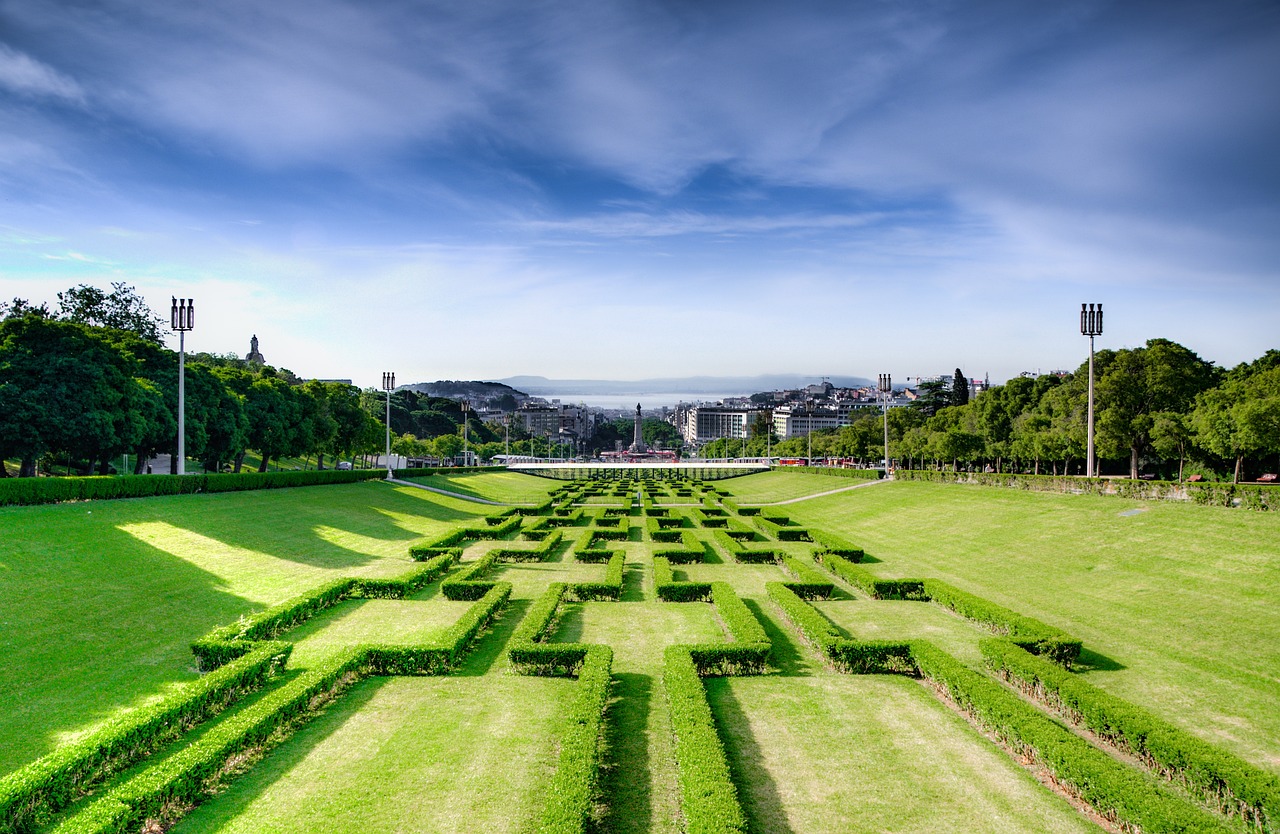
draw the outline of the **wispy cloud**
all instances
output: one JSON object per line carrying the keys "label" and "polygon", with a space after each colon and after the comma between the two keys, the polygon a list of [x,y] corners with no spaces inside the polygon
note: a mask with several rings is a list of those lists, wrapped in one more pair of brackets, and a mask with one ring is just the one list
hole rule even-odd
{"label": "wispy cloud", "polygon": [[0,43],[0,87],[21,96],[54,98],[77,103],[84,101],[84,93],[79,84],[74,80],[30,56]]}

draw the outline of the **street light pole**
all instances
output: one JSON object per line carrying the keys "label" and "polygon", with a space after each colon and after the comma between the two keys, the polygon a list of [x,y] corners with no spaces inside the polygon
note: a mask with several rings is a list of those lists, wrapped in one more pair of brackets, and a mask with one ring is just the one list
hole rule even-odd
{"label": "street light pole", "polygon": [[503,416],[504,430],[504,454],[509,457],[510,453],[509,428],[510,428],[511,415],[507,413]]}
{"label": "street light pole", "polygon": [[469,454],[468,414],[469,408],[469,401],[465,399],[460,401],[460,406],[463,419],[464,449],[464,466],[470,465]]}
{"label": "street light pole", "polygon": [[383,372],[382,387],[386,394],[386,460],[387,472],[386,479],[391,480],[393,476],[391,461],[390,418],[390,398],[392,390],[395,388],[395,376],[394,372]]}
{"label": "street light pole", "polygon": [[1094,420],[1094,336],[1101,335],[1103,328],[1103,319],[1102,304],[1081,304],[1081,334],[1089,337],[1090,347],[1089,360],[1087,434],[1086,469],[1086,477],[1096,477],[1098,473],[1095,455]]}
{"label": "street light pole", "polygon": [[172,301],[171,312],[171,328],[178,332],[180,337],[178,392],[177,464],[176,474],[185,476],[185,332],[194,329],[194,299],[179,299],[171,297]]}
{"label": "street light pole", "polygon": [[890,477],[889,444],[887,420],[889,398],[892,391],[891,374],[879,374],[878,389],[881,393],[883,397],[884,445],[884,453],[885,475],[886,478]]}

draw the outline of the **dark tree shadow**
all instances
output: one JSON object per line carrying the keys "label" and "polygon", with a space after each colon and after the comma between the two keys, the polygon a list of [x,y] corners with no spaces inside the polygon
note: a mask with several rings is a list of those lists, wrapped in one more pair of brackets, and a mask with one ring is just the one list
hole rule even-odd
{"label": "dark tree shadow", "polygon": [[1082,648],[1078,659],[1072,663],[1072,670],[1078,672],[1103,671],[1124,671],[1127,667],[1113,659],[1087,648]]}
{"label": "dark tree shadow", "polygon": [[709,678],[705,680],[708,701],[726,750],[731,776],[737,788],[748,823],[748,830],[754,834],[795,834],[788,824],[785,811],[777,785],[764,765],[763,751],[751,731],[749,723],[727,678]]}
{"label": "dark tree shadow", "polygon": [[452,674],[459,677],[477,677],[485,674],[503,657],[508,641],[518,625],[532,605],[532,600],[513,600],[506,607],[481,635],[477,637],[470,652],[463,661]]}
{"label": "dark tree shadow", "polygon": [[752,611],[763,627],[772,645],[770,662],[783,676],[806,676],[812,674],[812,663],[806,655],[803,647],[797,643],[778,621],[754,599],[743,599],[744,604]]}
{"label": "dark tree shadow", "polygon": [[619,601],[626,602],[640,602],[645,599],[644,590],[644,572],[642,563],[628,562],[624,564],[623,583],[623,589]]}

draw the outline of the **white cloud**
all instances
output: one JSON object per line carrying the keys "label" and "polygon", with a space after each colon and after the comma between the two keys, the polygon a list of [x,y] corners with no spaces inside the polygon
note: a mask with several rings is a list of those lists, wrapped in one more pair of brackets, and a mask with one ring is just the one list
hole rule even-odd
{"label": "white cloud", "polygon": [[79,103],[84,101],[84,92],[76,81],[26,54],[0,43],[0,86],[20,95],[34,97],[47,97]]}

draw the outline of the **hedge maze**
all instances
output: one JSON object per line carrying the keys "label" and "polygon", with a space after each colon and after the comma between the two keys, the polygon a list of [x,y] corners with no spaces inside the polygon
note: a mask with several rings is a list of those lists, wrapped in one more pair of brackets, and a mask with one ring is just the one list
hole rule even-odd
{"label": "hedge maze", "polygon": [[[1088,828],[1090,817],[1066,809],[1063,797],[1120,830],[1151,832],[1280,831],[1280,779],[1084,681],[1072,669],[1082,650],[1081,640],[1053,626],[929,577],[888,579],[860,547],[829,531],[807,528],[774,508],[741,506],[715,485],[694,481],[608,481],[560,485],[539,507],[510,509],[408,547],[403,574],[389,579],[342,578],[214,630],[191,645],[200,679],[0,779],[0,833],[102,834],[183,825],[183,816],[200,803],[216,805],[226,784],[293,741],[300,728],[339,705],[356,684],[373,677],[456,676],[471,653],[490,643],[496,660],[472,674],[491,685],[501,675],[564,680],[542,772],[516,778],[538,780],[539,806],[511,827],[570,834],[588,831],[678,831],[706,834],[793,829],[785,819],[786,772],[773,772],[762,782],[739,741],[727,744],[724,684],[709,698],[710,679],[773,678],[782,690],[805,674],[839,690],[841,678],[888,675],[924,690],[938,720],[962,715],[961,742],[979,749],[995,741],[1024,781],[1064,829]],[[328,622],[362,600],[403,600],[417,611],[443,611],[425,639],[336,644],[296,669],[292,659],[303,624]],[[892,605],[933,612],[974,648],[967,661],[918,636],[867,640],[838,625],[843,611],[873,613]],[[1039,823],[1014,820],[1007,830],[1039,830]]]}

